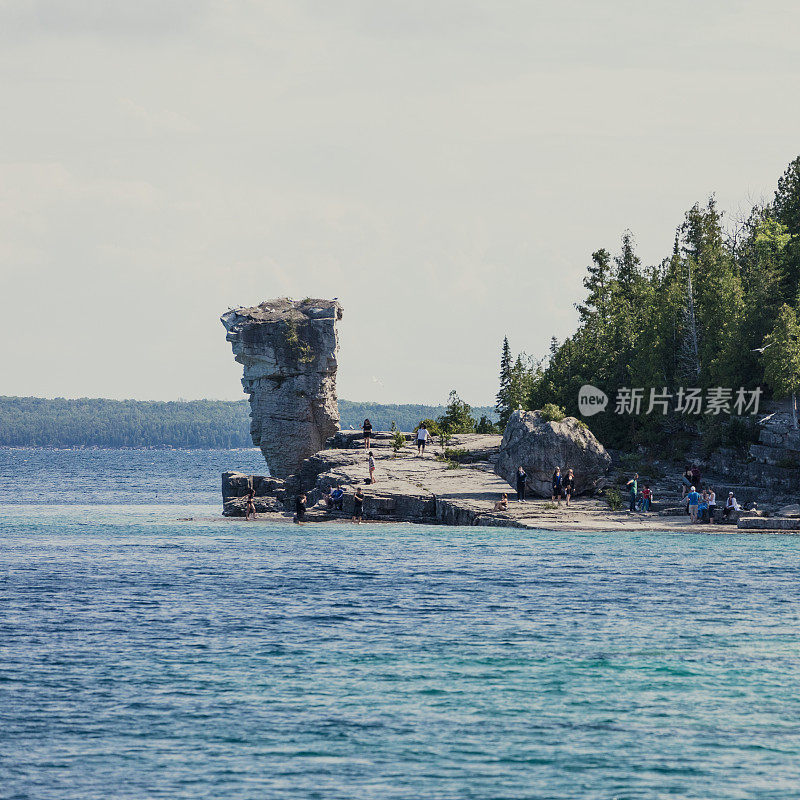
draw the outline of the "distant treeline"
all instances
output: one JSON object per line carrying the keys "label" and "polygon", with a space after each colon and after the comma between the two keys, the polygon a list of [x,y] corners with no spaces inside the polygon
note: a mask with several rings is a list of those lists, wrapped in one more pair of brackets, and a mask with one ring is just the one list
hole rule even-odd
{"label": "distant treeline", "polygon": [[[180,401],[160,402],[87,398],[81,399],[48,399],[32,397],[0,397],[0,446],[33,447],[115,447],[220,448],[252,447],[248,401]],[[369,418],[376,430],[389,429],[393,421],[400,430],[411,430],[424,418],[434,419],[445,411],[445,406],[399,405],[382,405],[371,403],[353,403],[343,400],[339,402],[342,429],[360,428],[365,418]],[[496,416],[492,409],[476,408],[475,413]]]}

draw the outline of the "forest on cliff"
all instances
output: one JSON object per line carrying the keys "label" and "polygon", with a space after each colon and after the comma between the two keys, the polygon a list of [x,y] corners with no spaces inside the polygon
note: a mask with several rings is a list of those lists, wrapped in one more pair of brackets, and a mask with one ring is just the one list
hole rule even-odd
{"label": "forest on cliff", "polygon": [[[676,229],[673,248],[659,264],[642,266],[631,231],[624,231],[618,253],[601,247],[593,253],[584,279],[585,299],[576,306],[579,318],[576,332],[562,341],[552,339],[548,356],[539,361],[522,353],[514,357],[506,339],[503,348],[497,410],[504,421],[514,409],[556,406],[577,417],[580,386],[589,383],[608,394],[609,409],[585,420],[604,444],[625,448],[641,445],[666,445],[680,452],[682,436],[701,436],[707,449],[720,444],[742,444],[752,429],[748,415],[706,412],[688,414],[680,406],[679,388],[694,387],[707,396],[713,392],[735,400],[738,389],[763,390],[763,398],[787,396],[800,388],[800,156],[784,170],[771,201],[757,205],[743,218],[726,219],[713,198],[690,207]],[[621,390],[643,388],[643,402],[639,413],[616,413],[615,400]],[[672,396],[667,413],[647,413],[650,391]]]}

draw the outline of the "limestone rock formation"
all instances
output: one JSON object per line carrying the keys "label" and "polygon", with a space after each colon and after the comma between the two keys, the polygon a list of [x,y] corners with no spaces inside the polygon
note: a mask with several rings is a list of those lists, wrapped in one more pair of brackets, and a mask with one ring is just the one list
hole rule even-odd
{"label": "limestone rock formation", "polygon": [[300,302],[283,298],[266,301],[255,307],[230,310],[221,317],[236,361],[243,365],[242,385],[250,400],[252,437],[254,445],[259,446],[274,477],[283,478],[297,471],[304,460],[323,448],[326,439],[337,432],[339,425],[336,385],[338,338],[336,324],[342,317],[343,309],[335,300],[307,299]]}
{"label": "limestone rock formation", "polygon": [[551,497],[551,479],[556,466],[561,467],[563,475],[571,467],[574,471],[577,495],[592,491],[611,466],[611,457],[602,445],[590,431],[575,418],[569,417],[560,422],[551,422],[544,419],[538,411],[515,411],[506,426],[495,470],[497,474],[515,487],[517,469],[521,464],[527,473],[526,489],[534,496]]}

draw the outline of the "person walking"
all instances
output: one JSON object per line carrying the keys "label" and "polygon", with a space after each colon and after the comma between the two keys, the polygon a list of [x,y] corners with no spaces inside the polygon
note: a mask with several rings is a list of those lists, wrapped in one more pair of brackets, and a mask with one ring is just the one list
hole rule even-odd
{"label": "person walking", "polygon": [[527,474],[522,466],[519,466],[516,475],[516,480],[517,502],[525,502],[525,494]]}
{"label": "person walking", "polygon": [[354,496],[353,511],[353,515],[352,520],[355,522],[361,523],[363,516],[363,510],[364,496],[361,488],[359,487],[356,491]]}
{"label": "person walking", "polygon": [[418,455],[424,456],[425,448],[427,442],[430,434],[423,421],[417,430],[416,439],[416,443],[418,450]]}
{"label": "person walking", "polygon": [[690,491],[687,495],[689,516],[692,523],[696,523],[698,520],[698,509],[700,497],[699,493],[696,490],[694,485],[691,485]]}
{"label": "person walking", "polygon": [[369,419],[365,419],[362,427],[365,444],[365,450],[369,450],[372,432],[372,425]]}
{"label": "person walking", "polygon": [[564,481],[564,493],[566,501],[566,506],[569,507],[574,492],[575,484],[574,471],[570,468]]}
{"label": "person walking", "polygon": [[375,484],[376,480],[374,476],[375,470],[375,461],[374,456],[372,451],[369,451],[368,458],[369,475],[370,479],[370,484]]}
{"label": "person walking", "polygon": [[632,479],[629,480],[626,484],[630,492],[629,513],[632,513],[636,511],[636,501],[638,493],[638,473],[635,473]]}

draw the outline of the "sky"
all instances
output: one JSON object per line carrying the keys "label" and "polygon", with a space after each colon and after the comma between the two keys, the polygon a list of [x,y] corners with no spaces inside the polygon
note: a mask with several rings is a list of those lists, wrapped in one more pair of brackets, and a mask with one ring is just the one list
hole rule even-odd
{"label": "sky", "polygon": [[340,327],[339,396],[351,400],[403,403],[442,403],[453,387],[473,406],[493,402],[502,338],[537,357],[574,330],[585,268],[597,247],[617,251],[622,231],[631,229],[644,264],[661,262],[687,209],[712,194],[731,217],[772,196],[779,175],[800,152],[800,3],[711,0],[553,2],[492,0],[0,0],[0,394],[151,399],[241,398],[241,368],[234,362],[218,317],[229,308],[277,297],[338,297],[345,310]]}

